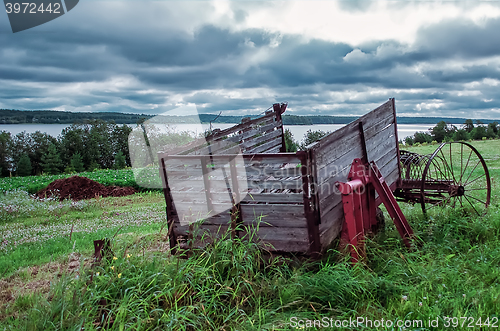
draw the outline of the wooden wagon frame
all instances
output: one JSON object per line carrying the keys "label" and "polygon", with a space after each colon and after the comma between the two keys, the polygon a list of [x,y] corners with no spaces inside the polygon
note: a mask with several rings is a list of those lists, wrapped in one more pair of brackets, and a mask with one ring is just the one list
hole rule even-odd
{"label": "wooden wagon frame", "polygon": [[[163,183],[171,248],[195,245],[204,245],[214,237],[230,231],[233,236],[247,237],[246,229],[255,227],[255,238],[271,250],[307,254],[323,253],[340,233],[344,219],[341,193],[334,187],[337,181],[346,181],[353,160],[357,158],[375,162],[393,192],[401,182],[395,103],[394,98],[356,120],[296,153],[286,153],[282,116],[287,104],[274,104],[273,109],[260,118],[249,120],[228,129],[216,131],[204,139],[199,139],[177,149],[159,152],[160,173]],[[210,175],[219,169],[219,177]],[[241,182],[247,186],[242,191]],[[375,203],[380,205],[380,198]]]}

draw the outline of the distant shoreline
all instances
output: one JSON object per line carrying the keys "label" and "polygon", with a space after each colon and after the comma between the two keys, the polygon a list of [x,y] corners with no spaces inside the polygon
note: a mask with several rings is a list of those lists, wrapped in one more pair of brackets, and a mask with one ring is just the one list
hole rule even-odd
{"label": "distant shoreline", "polygon": [[[113,121],[117,124],[128,124],[149,119],[159,115],[131,114],[112,112],[81,113],[44,110],[30,111],[12,110],[0,109],[0,124],[64,124],[83,123],[87,121],[98,120]],[[315,115],[290,115],[284,114],[283,119],[285,125],[304,125],[329,124],[348,124],[359,117],[355,116]],[[174,124],[209,123],[240,123],[243,117],[257,117],[260,115],[232,116],[221,115],[215,120],[217,115],[211,114],[200,114],[197,116],[193,115],[183,116],[165,116],[165,122]],[[425,124],[434,125],[441,121],[451,124],[459,125],[464,123],[467,118],[435,117],[397,117],[398,124]],[[496,122],[500,122],[500,120],[482,119],[478,120],[485,124]],[[479,119],[473,119],[474,122]]]}

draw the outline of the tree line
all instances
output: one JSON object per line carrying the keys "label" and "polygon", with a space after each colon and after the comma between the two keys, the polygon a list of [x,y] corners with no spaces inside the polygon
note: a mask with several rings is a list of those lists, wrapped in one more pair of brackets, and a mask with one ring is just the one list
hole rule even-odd
{"label": "tree line", "polygon": [[0,130],[0,174],[5,177],[13,175],[22,176],[46,174],[58,174],[62,172],[73,172],[92,171],[96,169],[123,168],[131,165],[130,160],[128,142],[128,136],[132,129],[126,125],[119,125],[113,122],[106,122],[102,120],[91,120],[78,124],[74,124],[64,129],[60,135],[56,138],[46,133],[38,131],[29,134],[25,131],[13,136],[10,132]]}
{"label": "tree line", "polygon": [[429,129],[429,132],[417,132],[412,136],[407,137],[403,140],[405,145],[409,145],[429,143],[435,142],[439,143],[444,142],[458,141],[477,140],[491,139],[500,138],[500,133],[499,135],[500,128],[499,123],[495,121],[487,124],[487,125],[480,120],[476,120],[476,126],[472,119],[467,119],[460,128],[452,124],[446,123],[445,121],[441,121],[435,126]]}
{"label": "tree line", "polygon": [[[52,174],[92,171],[96,169],[120,169],[131,165],[129,146],[129,135],[133,130],[128,126],[100,120],[91,120],[84,123],[74,124],[64,129],[61,134],[56,138],[46,133],[38,131],[31,133],[22,132],[13,136],[8,131],[0,131],[0,176],[22,176],[46,174]],[[476,120],[476,126],[471,119],[467,119],[461,127],[441,121],[427,132],[417,132],[412,136],[404,138],[404,144],[409,145],[448,141],[473,140],[500,138],[500,125],[496,122],[491,122],[486,125],[480,120]],[[285,132],[285,140],[288,153],[305,149],[306,146],[326,136],[330,132],[308,130],[301,142],[296,141],[288,128]],[[188,132],[175,133],[149,132],[148,137],[154,140],[156,144],[167,145],[177,145],[185,143],[193,139]],[[154,162],[155,155],[148,156],[140,142],[144,135],[144,128],[141,129],[142,119],[135,134],[131,136],[134,155],[144,155],[144,166]]]}

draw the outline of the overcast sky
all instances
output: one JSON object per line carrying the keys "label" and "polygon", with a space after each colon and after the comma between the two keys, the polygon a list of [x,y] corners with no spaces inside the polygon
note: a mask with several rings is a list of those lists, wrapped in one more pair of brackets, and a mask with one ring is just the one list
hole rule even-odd
{"label": "overcast sky", "polygon": [[289,114],[361,115],[394,96],[398,114],[405,116],[437,116],[500,119],[500,2],[345,1],[291,1],[269,2],[234,1],[104,1],[82,0],[72,11],[44,25],[13,34],[6,13],[0,14],[0,109],[48,109],[78,111],[111,111],[156,114],[184,105],[196,105],[200,113],[258,114],[276,102],[289,101]]}

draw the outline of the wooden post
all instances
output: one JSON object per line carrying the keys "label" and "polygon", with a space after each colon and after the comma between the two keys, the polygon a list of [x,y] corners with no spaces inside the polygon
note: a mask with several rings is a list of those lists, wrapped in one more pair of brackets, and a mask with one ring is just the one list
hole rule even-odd
{"label": "wooden post", "polygon": [[319,228],[318,224],[317,215],[314,211],[312,207],[313,202],[310,195],[309,186],[309,182],[308,165],[309,161],[308,157],[308,153],[304,151],[300,151],[296,153],[301,162],[302,185],[304,204],[304,212],[306,219],[308,231],[309,245],[309,252],[312,258],[316,259],[319,258],[321,251],[321,246],[319,232]]}

